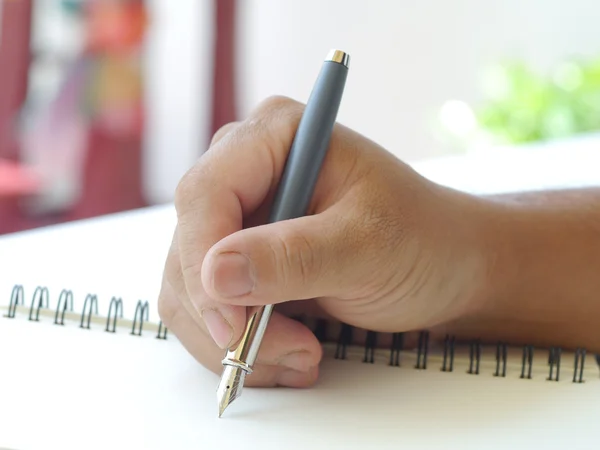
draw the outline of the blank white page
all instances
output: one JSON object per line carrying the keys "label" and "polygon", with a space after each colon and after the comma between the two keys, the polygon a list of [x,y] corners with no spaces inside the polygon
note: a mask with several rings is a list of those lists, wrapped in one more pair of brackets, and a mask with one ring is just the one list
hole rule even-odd
{"label": "blank white page", "polygon": [[[0,447],[19,449],[211,449],[236,448],[268,450],[273,449],[339,448],[350,449],[416,449],[597,448],[597,421],[600,416],[600,379],[592,355],[588,355],[585,384],[571,383],[572,363],[565,357],[560,383],[547,382],[546,355],[535,354],[536,367],[532,381],[519,379],[519,351],[512,358],[507,378],[493,378],[488,354],[480,376],[466,375],[464,363],[457,364],[455,373],[442,373],[433,355],[426,371],[414,370],[414,358],[399,368],[386,366],[385,352],[376,364],[363,364],[359,354],[350,361],[338,361],[326,355],[318,385],[308,390],[278,389],[246,389],[222,419],[217,419],[216,392],[218,377],[197,364],[170,334],[167,341],[156,340],[150,331],[141,337],[131,336],[126,328],[113,336],[94,323],[91,330],[81,330],[78,323],[69,322],[63,327],[53,325],[53,319],[43,316],[40,322],[29,322],[22,312],[14,319],[0,318]],[[123,296],[125,317],[132,318],[138,298],[150,301],[150,321],[157,322],[156,298],[175,219],[173,207],[165,206],[0,238],[0,307],[8,305],[12,285],[21,283],[25,288],[27,308],[36,285],[49,287],[51,308],[55,307],[60,288],[74,289],[76,311],[81,311],[86,293],[98,294],[100,315],[106,315],[111,295]]]}
{"label": "blank white page", "polygon": [[567,373],[559,384],[545,381],[543,373],[536,373],[532,380],[521,380],[513,369],[506,379],[494,378],[487,367],[477,376],[465,374],[463,369],[444,374],[432,363],[426,371],[415,370],[408,361],[403,367],[389,367],[382,361],[372,365],[359,361],[340,361],[326,357],[318,386],[311,389],[245,389],[241,397],[218,420],[215,393],[218,377],[197,364],[172,337],[162,342],[149,333],[141,337],[131,336],[126,329],[114,335],[97,328],[82,331],[76,323],[58,327],[49,320],[30,322],[25,318],[0,319],[0,447],[24,449],[106,449],[113,448],[166,449],[211,449],[234,448],[269,450],[274,449],[338,448],[353,449],[420,449],[593,448],[600,409],[600,381],[590,378],[585,384],[572,384]]}
{"label": "blank white page", "polygon": [[38,285],[48,287],[51,306],[55,305],[62,289],[72,289],[74,297],[74,310],[81,311],[86,294],[97,294],[100,315],[106,315],[112,296],[122,297],[125,317],[133,318],[137,300],[149,301],[150,321],[159,321],[156,305],[165,260],[176,223],[176,214],[172,205],[167,205],[42,228],[0,237],[0,305],[8,303],[13,285],[22,284],[25,291],[25,305],[29,307],[35,289]]}

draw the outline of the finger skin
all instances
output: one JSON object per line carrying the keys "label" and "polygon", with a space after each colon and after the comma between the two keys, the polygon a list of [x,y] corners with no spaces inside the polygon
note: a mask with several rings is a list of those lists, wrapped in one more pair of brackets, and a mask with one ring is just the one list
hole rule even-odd
{"label": "finger skin", "polygon": [[[236,305],[220,302],[213,290],[209,295],[210,283],[206,278],[204,266],[210,249],[224,239],[252,225],[257,225],[269,209],[269,200],[274,194],[303,108],[301,104],[288,99],[276,97],[265,102],[244,122],[230,127],[192,169],[183,177],[176,191],[175,202],[178,218],[178,240],[181,269],[187,292],[193,305],[201,313],[206,310],[219,311],[225,320],[233,329],[230,343],[239,340],[245,325],[245,311]],[[331,137],[341,143],[336,148],[335,166],[328,162],[330,155],[326,157],[321,175],[317,183],[311,207],[312,212],[322,212],[335,203],[335,195],[341,195],[345,186],[361,176],[360,170],[355,170],[358,150],[347,135],[354,136],[350,131],[338,126]],[[276,291],[285,284],[275,283],[275,289],[268,290],[271,282],[266,282],[264,293],[269,303],[281,295],[287,299],[294,299],[292,285],[288,293]],[[298,284],[304,288],[311,287],[322,289],[320,285],[306,281]],[[332,293],[315,291],[305,293],[304,298]],[[273,271],[265,267],[262,274],[273,279]],[[347,283],[335,283],[331,280],[332,285],[349,287]],[[316,268],[308,273],[317,274],[323,273]],[[289,271],[278,275],[281,281]],[[257,300],[262,295],[258,291],[253,300]],[[296,267],[291,260],[288,267]],[[289,255],[297,255],[295,249]],[[335,264],[330,263],[332,270]],[[347,247],[348,252],[353,248]]]}
{"label": "finger skin", "polygon": [[215,133],[212,138],[209,146],[209,150],[216,144],[225,136],[239,126],[240,122],[230,122],[220,127]]}
{"label": "finger skin", "polygon": [[[174,291],[182,307],[186,310],[188,315],[200,326],[204,326],[204,322],[202,318],[202,310],[196,303],[192,302],[187,289],[181,268],[181,264],[179,240],[180,231],[178,226],[176,226],[172,242],[166,260],[165,267],[163,273],[163,284],[167,283]],[[244,307],[229,305],[223,305],[220,310],[224,320],[232,329],[235,327],[243,329],[245,322],[246,315]],[[159,303],[163,298],[159,296]]]}
{"label": "finger skin", "polygon": [[[318,378],[318,365],[322,357],[322,350],[314,335],[302,324],[275,312],[272,317],[264,338],[253,372],[247,378],[246,386],[270,387],[283,386],[301,388],[312,386]],[[201,324],[197,323],[182,305],[174,288],[164,279],[159,298],[159,314],[165,325],[178,339],[189,353],[201,364],[216,374],[221,374],[224,351],[217,347]],[[301,354],[300,366],[296,357],[295,369],[287,368],[285,356]]]}
{"label": "finger skin", "polygon": [[[202,274],[203,286],[210,298],[224,304],[248,306],[273,304],[326,296],[343,296],[348,292],[356,293],[367,279],[369,272],[360,270],[363,266],[355,261],[360,250],[345,219],[333,212],[328,211],[319,214],[241,230],[221,240],[210,249],[206,256]],[[251,260],[254,282],[252,291],[235,296],[225,295],[220,287],[227,287],[228,278],[236,275],[228,272],[228,267],[220,263],[222,255],[227,255],[237,251]]]}
{"label": "finger skin", "polygon": [[[178,219],[178,243],[182,274],[188,295],[200,312],[206,309],[218,310],[233,329],[232,341],[238,341],[243,331],[246,316],[243,308],[218,304],[207,295],[203,286],[201,273],[205,255],[216,242],[243,228],[243,217],[253,212],[261,203],[276,182],[276,175],[286,159],[282,150],[291,139],[294,124],[300,118],[301,110],[298,105],[290,108],[297,109],[297,120],[289,120],[290,101],[276,99],[265,103],[248,119],[221,138],[182,179],[176,190],[175,203]],[[251,139],[256,133],[260,133],[261,139]]]}
{"label": "finger skin", "polygon": [[[322,348],[310,330],[302,324],[275,312],[272,316],[268,329],[265,334],[253,373],[247,377],[247,386],[256,386],[267,387],[282,386],[302,388],[314,385],[318,376],[318,365],[322,357]],[[203,321],[189,298],[182,275],[178,241],[178,229],[176,228],[170,250],[166,261],[162,284],[158,302],[160,318],[165,325],[178,339],[190,354],[201,364],[216,373],[220,373],[222,369],[221,361],[225,354],[214,342],[209,335]]]}
{"label": "finger skin", "polygon": [[[179,229],[177,225],[174,231],[170,248],[167,256],[163,273],[163,284],[167,282],[172,290],[174,285],[177,288],[175,294],[179,301],[181,306],[195,323],[200,326],[204,324],[201,317],[200,312],[196,305],[192,302],[187,294],[182,272],[179,253],[178,234]],[[224,125],[216,131],[211,140],[211,147],[217,143],[230,132],[239,126],[239,122],[232,122]],[[159,295],[159,307],[163,299]]]}

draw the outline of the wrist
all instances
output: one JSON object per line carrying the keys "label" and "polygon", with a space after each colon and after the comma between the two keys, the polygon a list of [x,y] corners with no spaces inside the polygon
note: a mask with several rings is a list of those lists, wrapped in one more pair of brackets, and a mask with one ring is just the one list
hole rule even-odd
{"label": "wrist", "polygon": [[460,308],[457,312],[457,319],[468,318],[500,317],[511,315],[513,306],[510,301],[522,286],[522,278],[525,274],[524,268],[528,263],[525,259],[527,254],[528,230],[530,218],[524,217],[525,213],[493,198],[476,196],[459,192],[451,192],[451,211],[449,223],[453,231],[451,239],[452,259],[451,276],[459,278],[462,284]]}
{"label": "wrist", "polygon": [[592,298],[590,287],[597,287],[597,283],[589,281],[596,278],[595,270],[600,262],[600,232],[593,224],[597,222],[598,213],[579,206],[570,209],[569,205],[536,201],[536,197],[526,195],[522,198],[508,196],[482,197],[482,234],[485,241],[487,274],[484,293],[480,303],[481,311],[491,317],[532,323],[557,323],[581,319],[581,309],[577,307],[577,300],[583,302]]}
{"label": "wrist", "polygon": [[600,287],[600,278],[597,273],[600,262],[600,197],[596,191],[558,191],[473,198],[474,212],[466,222],[473,223],[484,268],[479,290],[469,305],[469,310],[456,320],[445,324],[437,331],[452,334],[463,339],[480,339],[490,342],[501,340],[518,344],[528,344],[541,346],[558,345],[569,347],[583,346],[592,349],[600,349],[600,339],[596,318],[600,316],[600,303],[597,298]]}
{"label": "wrist", "polygon": [[507,228],[502,234],[498,231],[507,220],[504,216],[509,213],[500,205],[488,199],[449,189],[443,189],[438,197],[441,201],[437,206],[438,217],[436,221],[439,228],[436,234],[441,237],[435,245],[445,271],[443,282],[445,291],[442,295],[453,305],[443,316],[445,321],[461,320],[466,317],[481,317],[493,314],[502,307],[503,299],[507,297],[508,287],[515,283],[515,267],[511,264],[510,247],[505,244],[510,239]]}
{"label": "wrist", "polygon": [[473,317],[490,318],[499,319],[514,315],[511,300],[521,284],[520,280],[524,275],[524,268],[526,264],[523,258],[526,241],[526,231],[528,219],[522,216],[521,212],[502,202],[498,202],[491,198],[481,197],[477,199],[478,211],[477,230],[478,228],[481,255],[485,269],[483,273],[482,288],[474,302]]}

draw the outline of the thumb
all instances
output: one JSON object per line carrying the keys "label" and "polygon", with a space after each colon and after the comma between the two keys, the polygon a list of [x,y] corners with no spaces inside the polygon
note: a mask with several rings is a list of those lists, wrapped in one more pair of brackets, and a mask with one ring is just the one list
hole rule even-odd
{"label": "thumb", "polygon": [[293,219],[241,230],[221,240],[209,250],[202,266],[202,280],[207,294],[214,300],[229,304],[248,306],[271,304],[327,296],[341,297],[352,289],[352,282],[358,279],[357,275],[362,271],[357,265],[357,249],[348,244],[357,240],[348,238],[341,217],[326,213]]}

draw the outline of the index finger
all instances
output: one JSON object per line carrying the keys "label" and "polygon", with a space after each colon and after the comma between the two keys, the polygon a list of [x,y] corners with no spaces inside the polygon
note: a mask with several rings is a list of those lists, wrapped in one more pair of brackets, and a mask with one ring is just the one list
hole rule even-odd
{"label": "index finger", "polygon": [[[255,211],[277,185],[303,108],[301,104],[281,97],[275,97],[261,104],[250,117],[218,141],[183,177],[177,188],[175,198],[179,232],[179,248],[182,273],[187,292],[192,302],[199,307],[206,308],[211,304],[202,286],[202,267],[206,254],[214,244],[231,234],[242,229],[244,217]],[[246,311],[233,306],[220,304],[218,309],[234,330],[243,331]],[[233,336],[233,341],[237,340],[239,336]]]}

